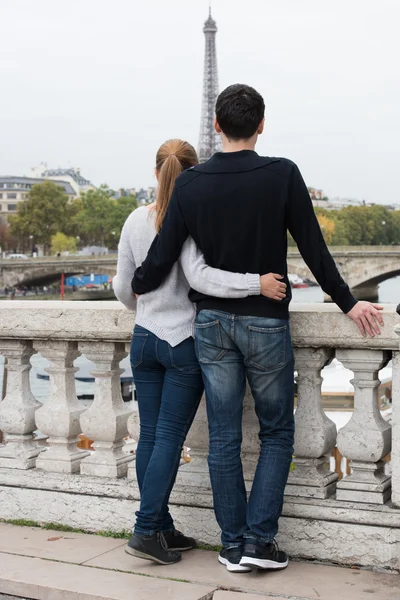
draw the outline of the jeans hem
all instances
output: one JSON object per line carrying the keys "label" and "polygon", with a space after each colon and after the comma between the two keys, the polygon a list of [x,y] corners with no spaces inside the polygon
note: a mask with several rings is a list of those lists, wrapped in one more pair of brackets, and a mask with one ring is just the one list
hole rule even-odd
{"label": "jeans hem", "polygon": [[161,531],[159,530],[146,530],[138,528],[135,525],[133,532],[133,534],[137,534],[143,536],[150,537]]}
{"label": "jeans hem", "polygon": [[248,534],[244,534],[244,536],[243,536],[245,541],[253,540],[259,543],[266,544],[273,543],[273,542],[275,538],[274,537],[270,537],[266,538],[254,535]]}

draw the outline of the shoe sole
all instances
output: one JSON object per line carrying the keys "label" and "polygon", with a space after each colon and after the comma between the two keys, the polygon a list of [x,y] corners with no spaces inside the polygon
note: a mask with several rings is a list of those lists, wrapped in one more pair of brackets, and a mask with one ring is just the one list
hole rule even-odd
{"label": "shoe sole", "polygon": [[278,562],[266,559],[260,559],[249,557],[243,556],[240,562],[240,565],[250,567],[267,570],[280,570],[284,569],[288,566],[289,560],[283,563],[278,563]]}
{"label": "shoe sole", "polygon": [[168,548],[168,550],[173,551],[183,552],[191,550],[197,548],[195,547],[197,546],[193,545],[188,547],[174,548]]}
{"label": "shoe sole", "polygon": [[229,572],[249,572],[252,570],[251,567],[239,564],[233,564],[231,563],[226,559],[220,556],[218,556],[218,561],[225,566]]}
{"label": "shoe sole", "polygon": [[158,564],[165,565],[175,564],[181,560],[181,557],[176,560],[168,562],[164,561],[161,560],[149,554],[140,551],[130,547],[130,546],[125,547],[125,552],[130,555],[139,558],[146,560],[149,560]]}

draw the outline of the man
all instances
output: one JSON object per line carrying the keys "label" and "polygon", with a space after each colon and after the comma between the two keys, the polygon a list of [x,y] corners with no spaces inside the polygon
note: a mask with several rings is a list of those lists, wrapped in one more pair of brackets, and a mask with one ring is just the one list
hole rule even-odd
{"label": "man", "polygon": [[[216,517],[221,528],[223,547],[218,560],[231,571],[248,571],[251,567],[280,569],[288,565],[287,555],[278,549],[274,541],[283,504],[283,496],[293,452],[294,421],[293,416],[293,354],[290,336],[288,307],[291,297],[287,274],[287,229],[293,235],[304,259],[323,289],[359,327],[363,334],[379,333],[378,321],[382,324],[379,306],[355,300],[340,275],[323,239],[306,186],[296,165],[287,159],[261,157],[254,151],[258,136],[263,132],[265,107],[262,97],[251,87],[239,84],[228,87],[217,99],[215,128],[222,136],[223,152],[215,154],[208,162],[189,169],[178,178],[164,223],[143,264],[136,272],[132,284],[133,291],[139,295],[157,288],[179,256],[185,240],[190,233],[202,251],[209,265],[230,271],[277,274],[277,281],[282,275],[289,293],[280,301],[258,296],[232,300],[209,297],[192,290],[189,297],[197,304],[196,347],[205,385],[210,437],[209,464]],[[260,455],[250,497],[247,501],[240,454],[242,435],[242,409],[246,379],[250,386],[260,424]]]}

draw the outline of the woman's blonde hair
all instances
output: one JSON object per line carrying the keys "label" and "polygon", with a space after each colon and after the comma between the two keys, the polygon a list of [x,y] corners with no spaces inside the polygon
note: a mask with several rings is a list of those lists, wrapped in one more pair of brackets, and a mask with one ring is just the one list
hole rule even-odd
{"label": "woman's blonde hair", "polygon": [[199,162],[197,154],[192,145],[185,141],[178,139],[171,139],[162,144],[157,153],[156,158],[156,170],[158,178],[158,185],[156,202],[154,209],[156,213],[155,225],[157,233],[160,230],[168,207],[176,179],[182,171],[195,165]]}

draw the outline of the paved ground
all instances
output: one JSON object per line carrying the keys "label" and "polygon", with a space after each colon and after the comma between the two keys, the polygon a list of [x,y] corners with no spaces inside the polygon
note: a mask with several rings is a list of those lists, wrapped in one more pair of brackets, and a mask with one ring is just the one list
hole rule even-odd
{"label": "paved ground", "polygon": [[9,600],[10,596],[36,600],[278,600],[400,600],[400,575],[378,573],[355,569],[344,569],[336,567],[297,562],[291,562],[287,570],[277,573],[254,572],[243,574],[230,574],[217,561],[216,553],[197,550],[186,553],[181,562],[175,565],[164,567],[131,557],[124,552],[125,540],[80,534],[54,532],[40,529],[0,524],[0,600]]}

